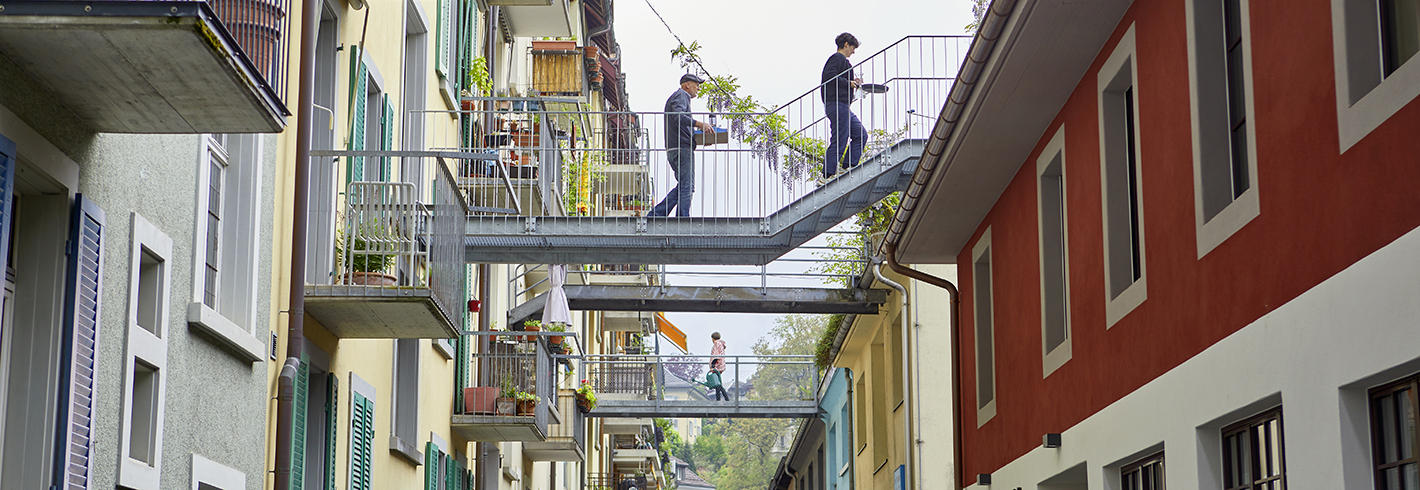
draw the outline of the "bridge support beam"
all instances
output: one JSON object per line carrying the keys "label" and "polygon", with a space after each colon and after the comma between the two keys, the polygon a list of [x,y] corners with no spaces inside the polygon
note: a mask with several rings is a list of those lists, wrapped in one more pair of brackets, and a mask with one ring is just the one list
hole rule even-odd
{"label": "bridge support beam", "polygon": [[[571,310],[610,311],[771,313],[876,314],[880,305],[887,301],[887,293],[883,290],[857,289],[721,287],[592,285],[564,286]],[[509,314],[511,325],[540,315],[546,302],[546,292],[514,308]]]}

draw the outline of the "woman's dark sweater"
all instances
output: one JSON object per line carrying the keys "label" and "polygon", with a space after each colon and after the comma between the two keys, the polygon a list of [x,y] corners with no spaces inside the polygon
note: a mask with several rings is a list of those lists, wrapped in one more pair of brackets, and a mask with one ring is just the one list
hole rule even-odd
{"label": "woman's dark sweater", "polygon": [[852,65],[842,53],[836,52],[827,59],[821,78],[823,93],[822,98],[826,104],[835,102],[852,103],[854,90],[850,82],[854,79]]}

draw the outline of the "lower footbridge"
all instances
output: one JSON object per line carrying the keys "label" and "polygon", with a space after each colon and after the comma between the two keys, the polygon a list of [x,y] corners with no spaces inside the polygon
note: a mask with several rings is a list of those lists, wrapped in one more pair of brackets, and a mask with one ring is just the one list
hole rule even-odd
{"label": "lower footbridge", "polygon": [[[787,314],[794,313],[831,314],[876,314],[880,306],[887,301],[887,293],[883,290],[861,289],[762,287],[577,285],[564,286],[570,310],[654,312],[706,312]],[[549,292],[545,292],[511,309],[508,324],[514,325],[540,317],[545,307]]]}
{"label": "lower footbridge", "polygon": [[717,375],[710,370],[711,356],[608,355],[587,355],[582,359],[588,378],[597,394],[596,405],[585,413],[588,417],[611,418],[804,418],[817,416],[819,412],[817,395],[821,372],[814,364],[812,356],[721,356],[724,371]]}

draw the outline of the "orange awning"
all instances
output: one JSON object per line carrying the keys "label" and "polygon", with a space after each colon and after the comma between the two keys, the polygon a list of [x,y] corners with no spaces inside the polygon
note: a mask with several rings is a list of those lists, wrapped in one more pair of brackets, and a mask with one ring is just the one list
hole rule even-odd
{"label": "orange awning", "polygon": [[676,345],[684,352],[688,352],[687,341],[687,335],[667,320],[663,312],[656,312],[654,316],[657,328],[661,335]]}

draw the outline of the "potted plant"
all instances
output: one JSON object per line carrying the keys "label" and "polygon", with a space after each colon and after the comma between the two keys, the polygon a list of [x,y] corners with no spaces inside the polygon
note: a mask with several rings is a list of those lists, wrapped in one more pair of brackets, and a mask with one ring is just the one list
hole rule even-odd
{"label": "potted plant", "polygon": [[[546,330],[550,332],[566,332],[567,327],[565,323],[557,322],[546,324]],[[558,348],[554,348],[554,350],[560,350],[560,346],[564,342],[564,336],[550,336],[548,339],[549,344],[551,344],[559,346]]]}
{"label": "potted plant", "polygon": [[575,391],[576,395],[576,400],[579,410],[585,413],[596,407],[597,403],[597,398],[595,393],[592,388],[591,384],[586,380],[582,380],[580,387]]}
{"label": "potted plant", "polygon": [[518,415],[533,415],[533,411],[535,410],[538,398],[535,394],[529,392],[518,391],[515,394]]}
{"label": "potted plant", "polygon": [[388,286],[397,284],[397,278],[391,275],[385,274],[395,263],[397,254],[376,245],[372,248],[371,237],[385,242],[384,238],[393,236],[383,225],[376,223],[359,225],[360,231],[352,239],[341,229],[337,235],[334,256],[340,267],[350,267],[344,276],[343,284]]}
{"label": "potted plant", "polygon": [[[524,331],[531,332],[536,332],[541,331],[541,322],[538,320],[528,320],[524,322]],[[534,341],[537,336],[520,336],[519,340],[527,342],[528,341]]]}
{"label": "potted plant", "polygon": [[511,375],[505,375],[502,384],[496,404],[496,413],[499,415],[514,415],[517,401],[516,396],[520,392],[514,388]]}

